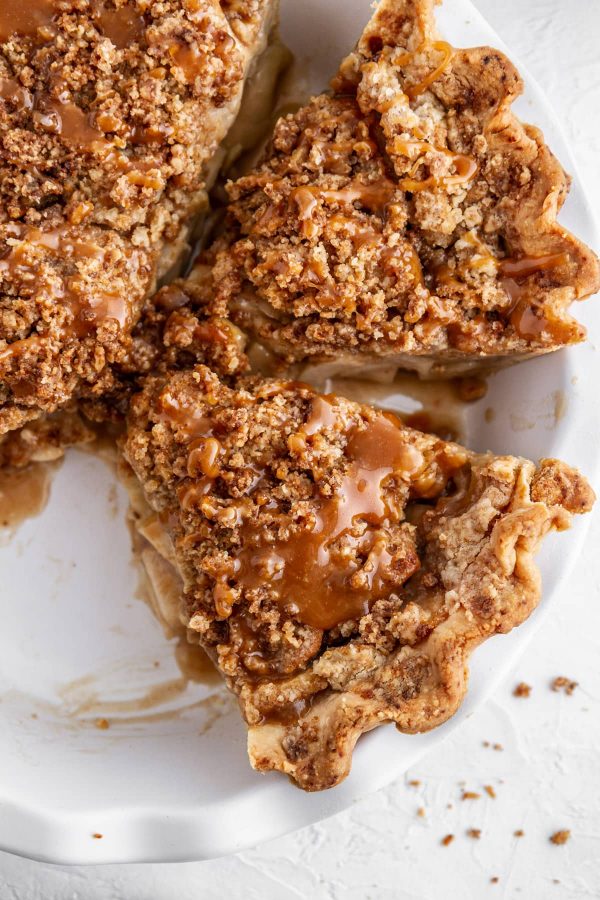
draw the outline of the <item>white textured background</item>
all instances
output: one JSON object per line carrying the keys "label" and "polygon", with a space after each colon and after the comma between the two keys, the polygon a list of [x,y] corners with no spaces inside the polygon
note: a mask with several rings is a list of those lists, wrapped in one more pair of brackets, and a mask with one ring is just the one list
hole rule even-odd
{"label": "white textured background", "polygon": [[[199,864],[62,868],[43,865],[0,854],[0,900],[298,900],[392,900],[478,900],[489,897],[537,900],[600,898],[600,517],[596,515],[577,574],[550,621],[536,635],[526,656],[484,709],[402,780],[330,820],[233,857]],[[561,117],[594,206],[600,210],[600,0],[474,0],[481,11],[542,84]],[[556,675],[567,675],[581,684],[571,697],[550,691],[549,684]],[[514,699],[512,688],[522,679],[534,687],[530,699]],[[550,844],[549,835],[562,828],[571,829],[571,839],[564,847]],[[460,801],[464,788],[484,794],[479,800]],[[503,752],[482,746],[484,741],[502,743]],[[483,792],[483,785],[493,785],[497,795],[494,800]],[[477,841],[465,834],[468,828],[482,829]],[[450,847],[439,844],[445,834],[456,835]],[[526,834],[515,838],[517,828]]]}

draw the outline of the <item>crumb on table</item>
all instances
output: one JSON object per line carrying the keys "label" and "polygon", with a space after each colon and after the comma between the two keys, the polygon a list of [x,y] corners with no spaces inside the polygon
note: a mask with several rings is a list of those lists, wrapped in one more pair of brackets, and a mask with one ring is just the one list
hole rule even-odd
{"label": "crumb on table", "polygon": [[524,682],[520,682],[513,690],[513,696],[521,698],[527,698],[531,695],[532,687]]}
{"label": "crumb on table", "polygon": [[571,696],[578,686],[579,683],[564,676],[558,676],[551,682],[551,688],[555,693],[561,690],[567,695]]}
{"label": "crumb on table", "polygon": [[557,831],[551,835],[549,839],[552,844],[559,845],[563,845],[567,843],[571,837],[571,833],[569,829],[563,829]]}

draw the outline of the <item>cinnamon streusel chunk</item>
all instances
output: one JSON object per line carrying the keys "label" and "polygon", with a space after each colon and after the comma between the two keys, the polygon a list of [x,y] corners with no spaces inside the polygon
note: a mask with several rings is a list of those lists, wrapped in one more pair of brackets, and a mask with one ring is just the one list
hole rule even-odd
{"label": "cinnamon streusel chunk", "polygon": [[216,152],[238,110],[245,77],[255,56],[264,48],[275,8],[274,0],[245,0],[220,5],[216,0],[106,0],[97,3],[86,0],[3,0],[0,10],[0,400],[0,432],[7,431],[78,396],[95,396],[111,388],[110,366],[120,361],[129,349],[131,330],[154,283],[177,263],[193,220],[206,203],[205,183]]}
{"label": "cinnamon streusel chunk", "polygon": [[204,364],[147,377],[143,391],[132,399],[124,455],[143,489],[146,506],[144,533],[167,564],[176,569],[183,598],[180,613],[190,635],[208,651],[239,700],[249,731],[249,756],[256,770],[282,770],[308,791],[331,787],[348,775],[354,746],[360,734],[388,721],[407,733],[426,731],[450,718],[466,692],[468,656],[487,637],[507,632],[527,618],[539,600],[541,583],[532,557],[547,531],[567,528],[572,514],[589,510],[593,493],[580,473],[553,459],[537,464],[518,458],[479,454],[404,426],[396,417],[335,395],[321,395],[305,384],[229,373],[220,378]]}
{"label": "cinnamon streusel chunk", "polygon": [[455,49],[438,37],[433,16],[434,0],[382,0],[354,51],[342,64],[332,95],[324,94],[277,123],[270,148],[256,170],[228,186],[230,202],[226,233],[214,247],[213,291],[235,321],[289,362],[334,362],[342,372],[353,364],[362,367],[395,365],[436,377],[489,369],[577,343],[586,332],[567,312],[572,301],[595,293],[600,283],[598,262],[593,252],[556,222],[570,182],[536,128],[520,123],[510,108],[524,87],[516,69],[502,53],[491,48]]}

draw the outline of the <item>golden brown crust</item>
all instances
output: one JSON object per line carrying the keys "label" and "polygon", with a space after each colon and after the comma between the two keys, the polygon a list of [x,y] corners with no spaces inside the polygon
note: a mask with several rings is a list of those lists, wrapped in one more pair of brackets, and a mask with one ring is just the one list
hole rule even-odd
{"label": "golden brown crust", "polygon": [[270,150],[255,171],[230,185],[228,232],[215,249],[214,292],[237,322],[290,361],[361,355],[424,370],[437,363],[436,374],[455,374],[467,364],[488,367],[546,352],[581,340],[585,331],[567,314],[570,303],[596,292],[600,283],[598,262],[592,251],[561,227],[556,218],[568,191],[569,180],[535,128],[519,123],[510,106],[523,89],[519,74],[501,52],[488,48],[455,50],[437,38],[430,0],[388,0],[382,2],[354,52],[342,65],[334,96],[323,95],[278,123]]}
{"label": "golden brown crust", "polygon": [[155,281],[179,261],[192,220],[207,203],[203,180],[208,166],[237,112],[246,73],[255,54],[263,49],[274,6],[272,0],[247,0],[221,5],[215,0],[157,0],[103,0],[102,4],[67,0],[34,0],[23,13],[12,0],[0,12],[0,330],[0,431],[6,431],[81,394],[95,396],[111,389],[110,366],[130,352],[130,332]]}
{"label": "golden brown crust", "polygon": [[520,458],[479,455],[407,427],[371,409],[333,396],[321,397],[305,385],[250,377],[225,384],[202,365],[190,370],[151,377],[132,404],[124,453],[167,534],[184,587],[183,618],[216,662],[237,695],[249,727],[249,754],[258,770],[275,769],[291,775],[304,790],[331,788],[348,774],[354,745],[361,733],[391,720],[404,732],[424,731],[446,720],[457,709],[466,689],[468,656],[481,641],[519,625],[538,603],[541,585],[532,557],[546,532],[567,527],[572,513],[590,509],[593,491],[576,471],[552,459],[536,465]]}

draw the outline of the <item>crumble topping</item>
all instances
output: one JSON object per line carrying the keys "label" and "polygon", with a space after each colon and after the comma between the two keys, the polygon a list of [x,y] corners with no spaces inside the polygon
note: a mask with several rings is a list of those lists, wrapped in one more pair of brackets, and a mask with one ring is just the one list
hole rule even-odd
{"label": "crumble topping", "polygon": [[342,65],[332,96],[323,94],[277,124],[271,146],[256,170],[228,186],[230,201],[226,231],[212,250],[214,293],[236,322],[289,361],[352,357],[358,353],[419,368],[419,356],[436,362],[436,373],[464,371],[464,359],[483,365],[547,351],[582,340],[585,331],[566,312],[571,301],[594,293],[600,284],[599,265],[593,253],[557,224],[556,215],[567,194],[569,180],[544,143],[541,132],[516,120],[509,107],[523,89],[518,73],[501,53],[486,47],[460,51],[437,39],[430,1],[381,3],[356,50]]}
{"label": "crumble topping", "polygon": [[155,282],[179,262],[193,219],[207,204],[205,185],[209,165],[236,114],[247,69],[264,42],[272,4],[266,0],[241,0],[221,6],[208,0],[104,0],[99,4],[72,0],[5,0],[0,11],[0,282],[0,433],[12,429],[81,395],[95,397],[112,390],[110,367],[130,353],[130,333]]}

